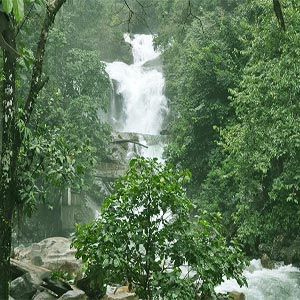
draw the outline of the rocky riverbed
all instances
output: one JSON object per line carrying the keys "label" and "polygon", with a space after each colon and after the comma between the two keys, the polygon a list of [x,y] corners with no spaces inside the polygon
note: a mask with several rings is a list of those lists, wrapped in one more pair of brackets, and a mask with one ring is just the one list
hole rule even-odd
{"label": "rocky riverbed", "polygon": [[[11,270],[12,278],[10,294],[10,300],[49,300],[53,299],[66,300],[84,300],[89,299],[87,295],[87,291],[82,290],[70,283],[74,278],[74,282],[79,282],[83,279],[82,266],[82,262],[75,258],[75,250],[70,248],[71,244],[70,239],[59,237],[52,237],[33,244],[28,247],[20,246],[14,249],[13,258],[11,260]],[[116,299],[131,300],[136,299],[135,295],[129,292],[127,287],[110,287],[107,291],[107,295],[102,295],[103,299],[112,300]]]}

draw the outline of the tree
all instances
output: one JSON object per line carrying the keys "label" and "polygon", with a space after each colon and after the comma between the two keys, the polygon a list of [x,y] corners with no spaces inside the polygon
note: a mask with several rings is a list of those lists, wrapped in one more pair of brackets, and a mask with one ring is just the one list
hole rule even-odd
{"label": "tree", "polygon": [[[29,89],[26,98],[19,99],[18,87],[17,83],[19,66],[17,62],[17,56],[10,48],[16,49],[18,34],[21,29],[21,24],[16,23],[22,20],[24,13],[24,5],[23,1],[2,0],[2,6],[5,12],[0,12],[0,18],[7,23],[2,33],[4,39],[10,47],[8,50],[4,48],[2,57],[3,59],[3,74],[1,94],[1,112],[0,119],[1,123],[0,162],[0,193],[1,197],[0,202],[0,268],[1,272],[0,279],[0,299],[8,299],[8,290],[11,243],[12,221],[19,197],[18,192],[18,173],[20,165],[20,154],[22,150],[23,142],[26,137],[26,129],[29,122],[39,94],[48,80],[43,73],[43,62],[46,44],[50,28],[54,21],[56,15],[65,1],[61,0],[47,1],[45,9],[44,17],[33,60],[32,67],[32,74],[29,84]],[[40,5],[42,1],[35,1],[35,4]]]}
{"label": "tree", "polygon": [[[134,288],[138,296],[142,299],[194,299],[199,292],[203,298],[213,292],[214,286],[222,282],[222,277],[235,278],[241,284],[246,283],[241,275],[245,264],[243,257],[234,241],[228,246],[218,222],[219,215],[209,215],[204,212],[200,217],[192,217],[191,212],[194,206],[186,196],[182,185],[190,179],[189,172],[175,169],[171,166],[158,163],[156,159],[147,159],[139,157],[131,160],[130,167],[125,176],[116,182],[113,193],[107,197],[101,209],[101,216],[96,220],[83,226],[78,226],[73,241],[73,246],[78,249],[76,256],[82,258],[88,269],[87,274],[97,281],[98,287],[103,289],[105,284],[116,284],[124,281],[128,282],[130,288]],[[182,266],[186,266],[186,271],[182,271]]]}
{"label": "tree", "polygon": [[234,111],[230,105],[229,90],[233,88],[238,84],[241,72],[246,60],[241,58],[240,52],[243,48],[239,37],[244,33],[240,15],[233,12],[227,12],[215,6],[215,10],[202,12],[201,19],[194,19],[187,28],[184,39],[178,38],[167,46],[163,53],[164,65],[167,86],[166,91],[171,109],[169,126],[170,142],[167,148],[166,156],[169,161],[190,169],[194,177],[188,190],[191,196],[196,198],[200,190],[199,186],[203,183],[207,175],[217,161],[223,159],[217,144],[219,134],[215,127],[224,126],[234,118]]}
{"label": "tree", "polygon": [[299,90],[297,77],[299,73],[297,65],[298,57],[300,24],[297,15],[297,8],[291,4],[285,7],[285,16],[289,21],[285,32],[278,30],[271,4],[267,7],[260,4],[262,13],[258,21],[259,26],[251,26],[254,33],[254,39],[251,44],[246,45],[245,55],[250,57],[249,61],[244,70],[240,84],[233,92],[233,99],[232,104],[237,114],[237,122],[226,128],[221,132],[223,139],[223,147],[227,154],[224,164],[230,167],[228,177],[235,176],[234,183],[230,189],[235,196],[236,206],[235,220],[238,225],[238,232],[253,248],[262,242],[270,244],[280,235],[292,239],[298,235],[300,223],[299,212],[299,172],[297,167],[299,160],[299,116],[294,112],[299,110]]}
{"label": "tree", "polygon": [[299,213],[299,172],[297,166],[299,162],[299,115],[294,113],[299,110],[298,64],[299,34],[300,26],[297,11],[300,5],[291,3],[285,7],[285,18],[289,20],[286,31],[279,30],[271,2],[267,5],[260,1],[253,1],[244,10],[248,18],[245,29],[246,32],[252,32],[251,40],[244,40],[244,49],[242,55],[247,59],[247,63],[243,69],[238,86],[232,90],[231,104],[235,112],[236,119],[220,131],[221,137],[220,145],[224,156],[222,162],[211,171],[206,180],[200,199],[211,201],[213,196],[218,210],[228,211],[228,219],[233,228],[244,242],[249,254],[257,253],[260,244],[264,243],[272,250],[272,244],[279,236],[287,242],[294,239],[299,233],[300,222]]}

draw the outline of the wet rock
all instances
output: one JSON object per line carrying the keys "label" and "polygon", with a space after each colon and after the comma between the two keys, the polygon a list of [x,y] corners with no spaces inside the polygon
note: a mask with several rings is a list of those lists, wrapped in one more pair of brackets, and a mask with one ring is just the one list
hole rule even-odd
{"label": "wet rock", "polygon": [[239,292],[235,291],[231,291],[230,293],[229,291],[228,297],[229,295],[229,299],[238,300],[244,300],[246,299],[244,293]]}
{"label": "wet rock", "polygon": [[264,253],[261,258],[261,265],[265,268],[269,269],[273,269],[275,266],[275,262],[270,259],[268,255]]}
{"label": "wet rock", "polygon": [[51,294],[47,291],[41,291],[43,292],[38,292],[33,299],[34,300],[50,300],[57,299],[57,297],[56,297],[52,294]]}
{"label": "wet rock", "polygon": [[283,258],[285,264],[293,264],[299,266],[300,266],[300,237],[299,237],[294,240],[291,243],[288,247],[284,247],[281,251],[281,254]]}
{"label": "wet rock", "polygon": [[[105,289],[102,290],[99,286],[103,285],[101,284],[100,282],[98,286],[96,285],[93,276],[91,277],[85,277],[81,279],[76,282],[76,286],[80,289],[83,290],[90,299],[98,299],[102,298],[105,294]],[[99,279],[101,276],[97,278]],[[101,278],[100,281],[101,282]]]}
{"label": "wet rock", "polygon": [[33,285],[32,279],[29,273],[27,273],[23,275],[22,276],[15,279],[11,282],[10,293],[12,297],[16,300],[31,300],[37,289],[34,284]]}
{"label": "wet rock", "polygon": [[270,258],[271,260],[276,261],[284,261],[285,264],[292,264],[296,266],[300,266],[300,236],[299,236],[292,240],[285,236],[281,235],[278,235],[274,240],[272,244],[270,245],[263,244],[259,245],[259,250],[262,255],[266,253]]}
{"label": "wet rock", "polygon": [[72,289],[70,285],[69,284],[58,279],[51,279],[47,278],[43,284],[40,285],[54,292],[56,295],[61,296]]}
{"label": "wet rock", "polygon": [[133,293],[122,293],[118,294],[109,294],[104,296],[103,299],[110,300],[138,300],[138,297]]}
{"label": "wet rock", "polygon": [[32,264],[38,266],[42,266],[44,264],[42,258],[40,256],[36,256],[32,258],[31,261]]}
{"label": "wet rock", "polygon": [[134,293],[130,292],[128,286],[124,286],[114,287],[110,286],[108,290],[106,295],[102,298],[108,300],[138,300],[138,298]]}
{"label": "wet rock", "polygon": [[83,291],[79,290],[71,290],[73,291],[69,291],[62,295],[58,300],[86,300],[87,298],[86,294]]}
{"label": "wet rock", "polygon": [[10,260],[11,268],[12,272],[15,274],[29,274],[31,282],[33,285],[38,286],[42,283],[44,279],[48,278],[51,272],[51,271],[45,268],[37,266],[31,265],[33,264],[23,262],[13,259]]}
{"label": "wet rock", "polygon": [[82,277],[82,265],[81,260],[75,259],[75,254],[76,250],[71,248],[71,242],[69,239],[62,237],[53,237],[42,240],[40,243],[35,243],[28,247],[23,246],[15,248],[14,252],[17,258],[21,261],[27,263],[33,263],[36,265],[41,265],[49,270],[57,272],[68,273],[69,277],[74,277],[78,278],[78,279]]}

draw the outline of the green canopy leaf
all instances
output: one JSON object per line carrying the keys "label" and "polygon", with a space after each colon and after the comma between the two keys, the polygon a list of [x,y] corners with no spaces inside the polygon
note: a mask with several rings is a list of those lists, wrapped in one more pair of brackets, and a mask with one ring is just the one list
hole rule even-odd
{"label": "green canopy leaf", "polygon": [[2,2],[4,11],[8,14],[12,11],[13,5],[12,0],[3,0]]}
{"label": "green canopy leaf", "polygon": [[13,8],[13,12],[17,22],[20,22],[24,17],[24,4],[23,0],[12,0],[14,1],[10,1],[8,2],[12,2]]}

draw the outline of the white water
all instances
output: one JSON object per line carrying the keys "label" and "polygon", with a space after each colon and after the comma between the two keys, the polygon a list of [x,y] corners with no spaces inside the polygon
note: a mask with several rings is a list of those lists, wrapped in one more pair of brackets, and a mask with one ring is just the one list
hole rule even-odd
{"label": "white water", "polygon": [[[159,135],[162,128],[163,121],[167,111],[167,100],[164,94],[164,89],[165,81],[162,73],[159,68],[151,67],[146,67],[144,64],[158,58],[160,53],[154,50],[153,43],[153,37],[150,35],[136,34],[132,40],[128,35],[124,35],[125,41],[131,45],[133,58],[133,64],[129,65],[123,62],[117,61],[106,65],[106,70],[110,77],[115,82],[116,93],[121,99],[121,104],[114,103],[111,110],[115,130],[122,132],[131,132],[145,134]],[[141,154],[148,157],[161,156],[162,146],[150,147],[147,149],[144,148]],[[121,109],[116,108],[117,105],[121,105]],[[118,109],[121,112],[117,114]]]}
{"label": "white water", "polygon": [[217,293],[223,293],[233,291],[243,292],[246,296],[246,300],[300,300],[300,270],[290,265],[288,266],[279,266],[272,270],[263,268],[261,265],[260,260],[252,260],[249,267],[244,272],[245,277],[247,278],[248,286],[240,288],[235,280],[227,280],[215,289]]}

